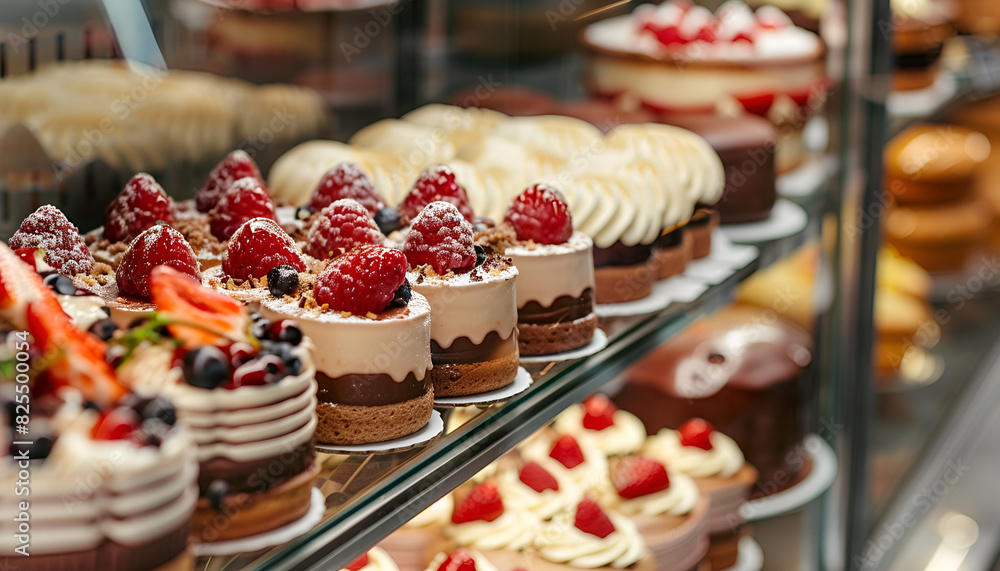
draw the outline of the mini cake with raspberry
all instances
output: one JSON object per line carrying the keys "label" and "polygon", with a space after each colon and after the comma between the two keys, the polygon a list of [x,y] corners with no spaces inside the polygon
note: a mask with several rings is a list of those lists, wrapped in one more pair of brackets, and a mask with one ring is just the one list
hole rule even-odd
{"label": "mini cake with raspberry", "polygon": [[253,159],[244,150],[235,150],[228,154],[211,172],[205,183],[195,196],[195,205],[198,211],[204,213],[210,212],[221,198],[235,182],[246,177],[256,179],[265,188],[260,170]]}
{"label": "mini cake with raspberry", "polygon": [[684,474],[670,471],[659,461],[644,456],[634,455],[612,459],[610,465],[610,485],[603,490],[601,496],[603,503],[615,511],[631,518],[643,537],[659,571],[690,571],[705,557],[709,545],[706,529],[706,514],[709,508],[709,499],[701,495],[695,482]]}
{"label": "mini cake with raspberry", "polygon": [[121,192],[106,208],[104,226],[89,233],[84,237],[96,260],[116,269],[129,245],[136,237],[159,222],[174,224],[174,206],[172,200],[152,176],[141,172],[132,177]]}
{"label": "mini cake with raspberry", "polygon": [[751,490],[758,477],[757,470],[745,460],[737,444],[729,437],[715,430],[709,422],[699,418],[687,420],[678,430],[664,429],[648,439],[643,449],[643,453],[664,463],[674,471],[692,477],[697,486],[710,502],[706,525],[711,541],[709,556],[715,568],[724,568],[734,565],[737,554],[737,546],[743,528],[739,508],[749,498]]}
{"label": "mini cake with raspberry", "polygon": [[299,284],[299,272],[307,272],[306,260],[298,246],[288,234],[273,220],[266,218],[256,218],[244,222],[228,241],[222,264],[207,270],[202,276],[203,284],[245,302],[258,302],[268,298],[271,286],[280,287],[282,293],[290,293],[296,290]]}
{"label": "mini cake with raspberry", "polygon": [[435,165],[423,171],[398,208],[401,225],[410,224],[425,207],[433,202],[440,201],[447,202],[455,206],[463,218],[471,224],[474,216],[465,188],[456,181],[456,174],[451,168],[445,165]]}
{"label": "mini cake with raspberry", "polygon": [[541,523],[537,516],[518,505],[500,491],[495,481],[488,480],[456,490],[455,507],[449,523],[444,527],[444,534],[450,542],[441,545],[440,550],[457,547],[480,550],[487,559],[503,569],[512,569],[516,567],[527,567],[524,551],[530,547],[541,527]]}
{"label": "mini cake with raspberry", "polygon": [[545,433],[521,446],[521,455],[526,460],[536,462],[549,469],[550,465],[554,471],[564,473],[583,490],[598,489],[607,483],[608,475],[608,461],[604,453],[592,445],[589,441],[582,437],[578,439],[568,434],[560,435]]}
{"label": "mini cake with raspberry", "polygon": [[431,307],[423,296],[412,291],[406,280],[406,258],[402,253],[379,245],[353,249],[333,259],[319,275],[303,274],[296,288],[287,294],[272,292],[272,297],[262,302],[264,315],[272,320],[294,319],[308,336],[314,339],[319,401],[317,437],[321,443],[353,445],[387,441],[405,436],[424,428],[432,416],[434,392],[431,383]]}
{"label": "mini cake with raspberry", "polygon": [[577,569],[627,569],[641,571],[654,571],[659,563],[648,551],[643,538],[636,525],[629,517],[612,511],[606,511],[593,497],[585,497],[573,508],[561,513],[544,525],[534,539],[531,570],[550,571]]}
{"label": "mini cake with raspberry", "polygon": [[498,571],[498,568],[492,563],[481,553],[477,551],[464,548],[459,548],[450,553],[441,552],[434,556],[426,567],[425,571]]}
{"label": "mini cake with raspberry", "polygon": [[349,199],[339,199],[322,208],[317,215],[307,234],[305,252],[317,260],[330,259],[359,246],[370,245],[385,245],[385,238],[372,218],[369,211],[362,203]]}
{"label": "mini cake with raspberry", "polygon": [[558,434],[570,434],[575,437],[585,439],[608,456],[628,454],[638,451],[646,441],[646,430],[642,422],[634,415],[626,411],[621,410],[602,394],[594,394],[582,403],[569,407],[556,418],[553,427]]}
{"label": "mini cake with raspberry", "polygon": [[80,235],[77,227],[71,223],[59,209],[51,205],[43,205],[22,221],[18,230],[13,234],[8,242],[12,250],[41,248],[44,252],[44,261],[55,271],[67,276],[79,274],[89,274],[94,265],[94,258]]}
{"label": "mini cake with raspberry", "polygon": [[190,276],[161,265],[152,271],[148,284],[158,312],[116,340],[120,352],[119,375],[140,392],[162,395],[175,403],[178,419],[189,427],[198,449],[200,494],[192,525],[192,541],[211,542],[252,536],[278,528],[302,517],[309,510],[313,485],[320,468],[314,449],[316,424],[315,370],[310,356],[311,342],[292,321],[252,320],[238,301],[204,287]]}
{"label": "mini cake with raspberry", "polygon": [[431,372],[435,395],[441,397],[464,396],[496,390],[512,383],[518,371],[517,316],[515,281],[518,271],[507,257],[474,245],[472,225],[452,202],[434,201],[423,208],[413,221],[402,250],[411,267],[406,277],[414,291],[426,297],[432,310],[431,331],[431,354],[434,367]]}
{"label": "mini cake with raspberry", "polygon": [[509,243],[489,242],[489,236],[497,231],[487,231],[477,235],[477,240],[510,257],[518,271],[516,282],[518,317],[518,342],[520,355],[535,355],[557,353],[585,346],[592,340],[598,317],[593,311],[595,286],[591,239],[581,232],[574,232],[571,214],[562,194],[546,184],[535,184],[517,197],[506,213],[505,220],[517,237]]}
{"label": "mini cake with raspberry", "polygon": [[527,461],[518,466],[512,466],[500,472],[496,479],[499,488],[504,497],[509,498],[512,504],[532,512],[542,521],[549,520],[559,512],[572,508],[582,499],[583,491],[568,475],[564,470],[552,466],[553,459],[539,459],[539,461]]}

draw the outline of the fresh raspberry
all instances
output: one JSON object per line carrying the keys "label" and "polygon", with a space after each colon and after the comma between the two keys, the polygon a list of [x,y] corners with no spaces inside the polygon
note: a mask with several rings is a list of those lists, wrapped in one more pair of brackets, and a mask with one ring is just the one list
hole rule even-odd
{"label": "fresh raspberry", "polygon": [[290,236],[273,220],[265,218],[255,218],[246,222],[231,236],[223,262],[223,270],[226,275],[235,279],[262,278],[273,268],[280,265],[289,265],[301,272],[306,270],[298,248]]}
{"label": "fresh raspberry", "polygon": [[455,181],[455,172],[445,165],[437,165],[429,168],[422,173],[399,207],[399,213],[404,224],[414,219],[426,206],[435,201],[444,201],[453,204],[465,219],[471,223],[474,217],[465,189]]}
{"label": "fresh raspberry", "polygon": [[350,162],[341,162],[328,171],[323,177],[311,198],[310,206],[316,211],[321,210],[335,201],[342,199],[352,199],[358,202],[366,209],[370,216],[374,216],[378,211],[385,207],[385,203],[377,193],[372,181],[357,164]]}
{"label": "fresh raspberry", "polygon": [[610,479],[619,496],[626,499],[633,499],[659,492],[668,488],[670,484],[666,469],[661,463],[643,456],[628,456],[612,461],[610,473]]}
{"label": "fresh raspberry", "polygon": [[505,215],[505,221],[513,227],[519,240],[525,241],[530,240],[540,244],[560,244],[569,240],[573,231],[572,217],[564,198],[558,191],[544,184],[537,184],[530,187],[515,199]]}
{"label": "fresh raspberry", "polygon": [[467,496],[455,506],[452,517],[452,522],[456,524],[478,521],[492,522],[501,516],[504,511],[504,506],[496,484],[491,481],[486,481],[475,486]]}
{"label": "fresh raspberry", "polygon": [[234,182],[219,198],[215,206],[208,214],[211,232],[220,242],[226,240],[246,221],[255,218],[264,218],[276,220],[274,205],[272,199],[260,180],[252,177],[245,177]]}
{"label": "fresh raspberry", "polygon": [[459,548],[449,555],[441,565],[437,569],[437,571],[477,571],[475,561],[471,553],[467,549]]}
{"label": "fresh raspberry", "polygon": [[476,261],[476,254],[473,242],[473,233],[471,224],[463,218],[458,209],[451,203],[439,201],[427,205],[420,213],[414,221],[404,243],[403,250],[412,268],[429,263],[438,274],[444,275],[450,270],[460,272],[474,268]]}
{"label": "fresh raspberry", "polygon": [[149,276],[155,266],[166,265],[193,277],[198,278],[198,264],[193,251],[180,232],[165,224],[157,224],[139,235],[130,245],[126,251],[116,272],[116,281],[121,292],[145,299],[150,299]]}
{"label": "fresh raspberry", "polygon": [[603,539],[615,531],[615,527],[606,514],[594,500],[590,498],[584,498],[578,505],[576,511],[574,524],[577,529]]}
{"label": "fresh raspberry", "polygon": [[196,207],[201,212],[208,212],[214,208],[216,203],[235,181],[245,177],[252,177],[258,179],[261,185],[266,187],[258,167],[252,158],[245,152],[241,150],[235,150],[225,157],[211,172],[204,185],[195,196]]}
{"label": "fresh raspberry", "polygon": [[519,473],[519,478],[521,482],[535,491],[541,493],[548,489],[558,491],[559,487],[558,483],[554,476],[546,470],[539,464],[535,462],[527,462],[521,469]]}
{"label": "fresh raspberry", "polygon": [[600,431],[610,427],[614,425],[614,414],[618,409],[607,397],[601,394],[595,394],[588,398],[584,403],[584,414],[582,422],[584,428],[591,430]]}
{"label": "fresh raspberry", "polygon": [[685,422],[679,429],[680,435],[680,443],[685,446],[694,447],[704,450],[712,450],[713,446],[710,439],[711,434],[714,430],[713,426],[705,420],[700,418],[692,418]]}
{"label": "fresh raspberry", "polygon": [[172,201],[151,175],[140,173],[132,177],[120,194],[111,202],[105,212],[104,235],[110,242],[130,241],[159,221],[169,224],[173,223]]}
{"label": "fresh raspberry", "polygon": [[362,568],[368,565],[369,560],[367,552],[361,556],[350,564],[343,568],[349,571],[358,571]]}
{"label": "fresh raspberry", "polygon": [[356,249],[334,259],[319,276],[314,286],[314,296],[318,304],[327,304],[333,311],[346,311],[356,315],[377,314],[385,310],[394,297],[396,290],[406,282],[407,259],[397,250],[376,246]]}
{"label": "fresh raspberry", "polygon": [[327,259],[348,251],[360,245],[381,245],[385,243],[384,237],[364,206],[352,199],[340,199],[323,208],[310,230],[307,239],[306,253],[318,259]]}
{"label": "fresh raspberry", "polygon": [[582,450],[575,438],[569,435],[564,435],[555,441],[549,455],[552,458],[558,461],[567,469],[571,469],[583,463],[585,460]]}
{"label": "fresh raspberry", "polygon": [[45,262],[59,273],[70,275],[90,272],[94,263],[93,256],[80,235],[77,227],[71,223],[59,209],[50,205],[43,205],[25,219],[9,241],[11,249],[43,248]]}

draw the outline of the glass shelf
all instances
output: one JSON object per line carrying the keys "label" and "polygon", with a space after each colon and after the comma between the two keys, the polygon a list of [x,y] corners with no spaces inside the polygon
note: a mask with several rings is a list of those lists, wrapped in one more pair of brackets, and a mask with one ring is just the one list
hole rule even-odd
{"label": "glass shelf", "polygon": [[[818,224],[812,222],[805,230],[793,236],[758,245],[760,256],[691,303],[675,304],[653,315],[602,319],[601,326],[609,335],[608,347],[593,356],[570,362],[531,365],[528,369],[535,380],[529,389],[506,403],[484,409],[453,430],[431,441],[428,445],[403,452],[384,454],[361,454],[335,458],[320,454],[325,463],[317,484],[327,501],[324,519],[313,531],[283,546],[229,557],[200,558],[198,570],[319,568],[336,569],[346,565],[401,525],[536,431],[570,405],[580,401],[657,346],[679,332],[690,322],[731,302],[737,286],[750,275],[800,246],[810,237],[818,235]],[[809,209],[813,222],[822,201],[815,200]],[[455,412],[444,409],[446,423]]]}

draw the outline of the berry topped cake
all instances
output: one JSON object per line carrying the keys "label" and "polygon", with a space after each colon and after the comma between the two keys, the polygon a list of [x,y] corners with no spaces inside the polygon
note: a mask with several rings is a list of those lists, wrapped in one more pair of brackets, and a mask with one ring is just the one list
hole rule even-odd
{"label": "berry topped cake", "polygon": [[558,472],[564,473],[581,488],[586,491],[595,488],[599,488],[606,484],[608,477],[608,461],[606,455],[583,437],[578,439],[569,434],[561,435],[548,433],[521,445],[521,455],[527,460],[537,462]]}
{"label": "berry topped cake", "polygon": [[211,172],[205,183],[195,196],[195,205],[198,211],[204,213],[210,212],[221,198],[235,182],[246,177],[255,179],[263,184],[263,178],[258,167],[254,161],[245,151],[235,150],[228,154]]}
{"label": "berry topped cake", "polygon": [[443,201],[454,205],[465,219],[471,223],[474,217],[465,188],[456,182],[456,176],[454,171],[446,165],[435,165],[421,173],[413,187],[403,200],[398,209],[402,224],[409,224],[429,204],[436,201]]}
{"label": "berry topped cake", "polygon": [[89,274],[94,265],[94,257],[84,242],[77,227],[71,223],[59,209],[51,205],[43,205],[22,221],[20,227],[11,237],[8,243],[11,249],[17,250],[41,248],[44,252],[44,261],[54,270],[64,275]]}
{"label": "berry topped cake", "polygon": [[174,203],[152,176],[144,173],[139,173],[132,177],[121,192],[106,208],[104,227],[87,234],[85,238],[96,260],[116,268],[129,244],[139,235],[159,222],[170,224],[174,222]]}
{"label": "berry topped cake", "polygon": [[550,571],[573,569],[627,569],[641,571],[653,571],[658,563],[648,551],[645,542],[636,525],[629,517],[612,511],[606,511],[593,497],[585,497],[573,508],[563,512],[544,525],[535,538],[533,554],[538,558],[530,568],[539,570]]}
{"label": "berry topped cake", "polygon": [[602,394],[594,394],[583,403],[569,407],[556,418],[553,427],[555,431],[561,434],[568,434],[587,440],[608,456],[634,453],[642,447],[646,439],[646,429],[640,420],[634,415],[626,411],[621,410]]}
{"label": "berry topped cake", "polygon": [[308,232],[305,252],[314,258],[321,260],[332,258],[362,245],[385,245],[386,240],[365,206],[353,199],[337,199],[321,209]]}
{"label": "berry topped cake", "polygon": [[[423,296],[412,291],[406,279],[407,261],[401,252],[380,246],[368,246],[353,249],[332,259],[320,274],[300,273],[298,280],[289,275],[295,286],[286,291],[274,288],[262,304],[264,313],[270,320],[294,319],[314,341],[319,401],[317,439],[323,443],[352,445],[393,440],[422,429],[431,419],[434,393],[431,386],[431,307]],[[279,285],[268,276],[268,286]]]}
{"label": "berry topped cake", "polygon": [[519,367],[515,281],[518,271],[507,257],[474,245],[472,226],[459,207],[449,201],[435,201],[425,206],[413,220],[402,249],[411,268],[406,277],[413,290],[427,298],[431,308],[431,355],[434,366],[431,372],[435,395],[440,397],[463,396],[496,390],[512,383]]}
{"label": "berry topped cake", "polygon": [[[535,514],[524,509],[503,494],[492,479],[457,490],[454,510],[449,523],[444,529],[444,533],[454,546],[480,550],[486,558],[504,569],[524,566],[523,551],[530,547],[540,529],[541,522]],[[512,560],[521,565],[511,565]]]}
{"label": "berry topped cake", "polygon": [[582,499],[583,491],[563,470],[553,469],[550,462],[540,459],[540,461],[526,461],[518,467],[511,467],[501,472],[496,479],[501,493],[516,505],[532,512],[542,521],[549,520],[558,513],[574,506]]}
{"label": "berry topped cake", "polygon": [[516,282],[519,351],[523,356],[556,353],[585,346],[591,341],[598,320],[593,310],[594,298],[594,275],[591,239],[581,232],[574,232],[572,217],[562,194],[545,184],[535,184],[517,197],[506,213],[505,222],[513,231],[514,236],[499,230],[487,230],[476,235],[477,241],[511,258],[518,271]]}

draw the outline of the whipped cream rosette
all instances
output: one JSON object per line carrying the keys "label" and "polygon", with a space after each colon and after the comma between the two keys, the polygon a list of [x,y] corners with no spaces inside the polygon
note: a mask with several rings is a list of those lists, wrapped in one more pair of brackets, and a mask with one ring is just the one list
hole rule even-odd
{"label": "whipped cream rosette", "polygon": [[588,398],[584,403],[571,406],[557,417],[553,426],[555,431],[561,434],[568,434],[585,439],[608,456],[633,453],[639,450],[646,441],[646,430],[642,422],[635,415],[617,408],[605,395],[595,394]]}
{"label": "whipped cream rosette", "polygon": [[434,556],[426,567],[424,571],[448,571],[456,569],[461,569],[464,571],[499,571],[497,567],[483,554],[477,551],[463,548],[459,548],[450,554],[441,552]]}
{"label": "whipped cream rosette", "polygon": [[512,504],[532,512],[542,520],[548,520],[558,513],[576,505],[583,496],[583,490],[564,471],[553,466],[551,462],[536,462],[530,461],[518,467],[510,467],[499,474],[496,479],[499,490]]}
{"label": "whipped cream rosette", "polygon": [[583,436],[578,438],[568,434],[543,433],[520,448],[522,457],[527,460],[539,462],[547,468],[551,467],[553,471],[565,473],[569,478],[584,490],[602,486],[607,482],[607,459],[604,453]]}
{"label": "whipped cream rosette", "polygon": [[643,538],[634,522],[627,516],[611,511],[604,511],[593,498],[584,498],[580,503],[569,510],[559,514],[543,526],[534,543],[532,570],[567,569],[630,569],[653,570],[653,562]]}

